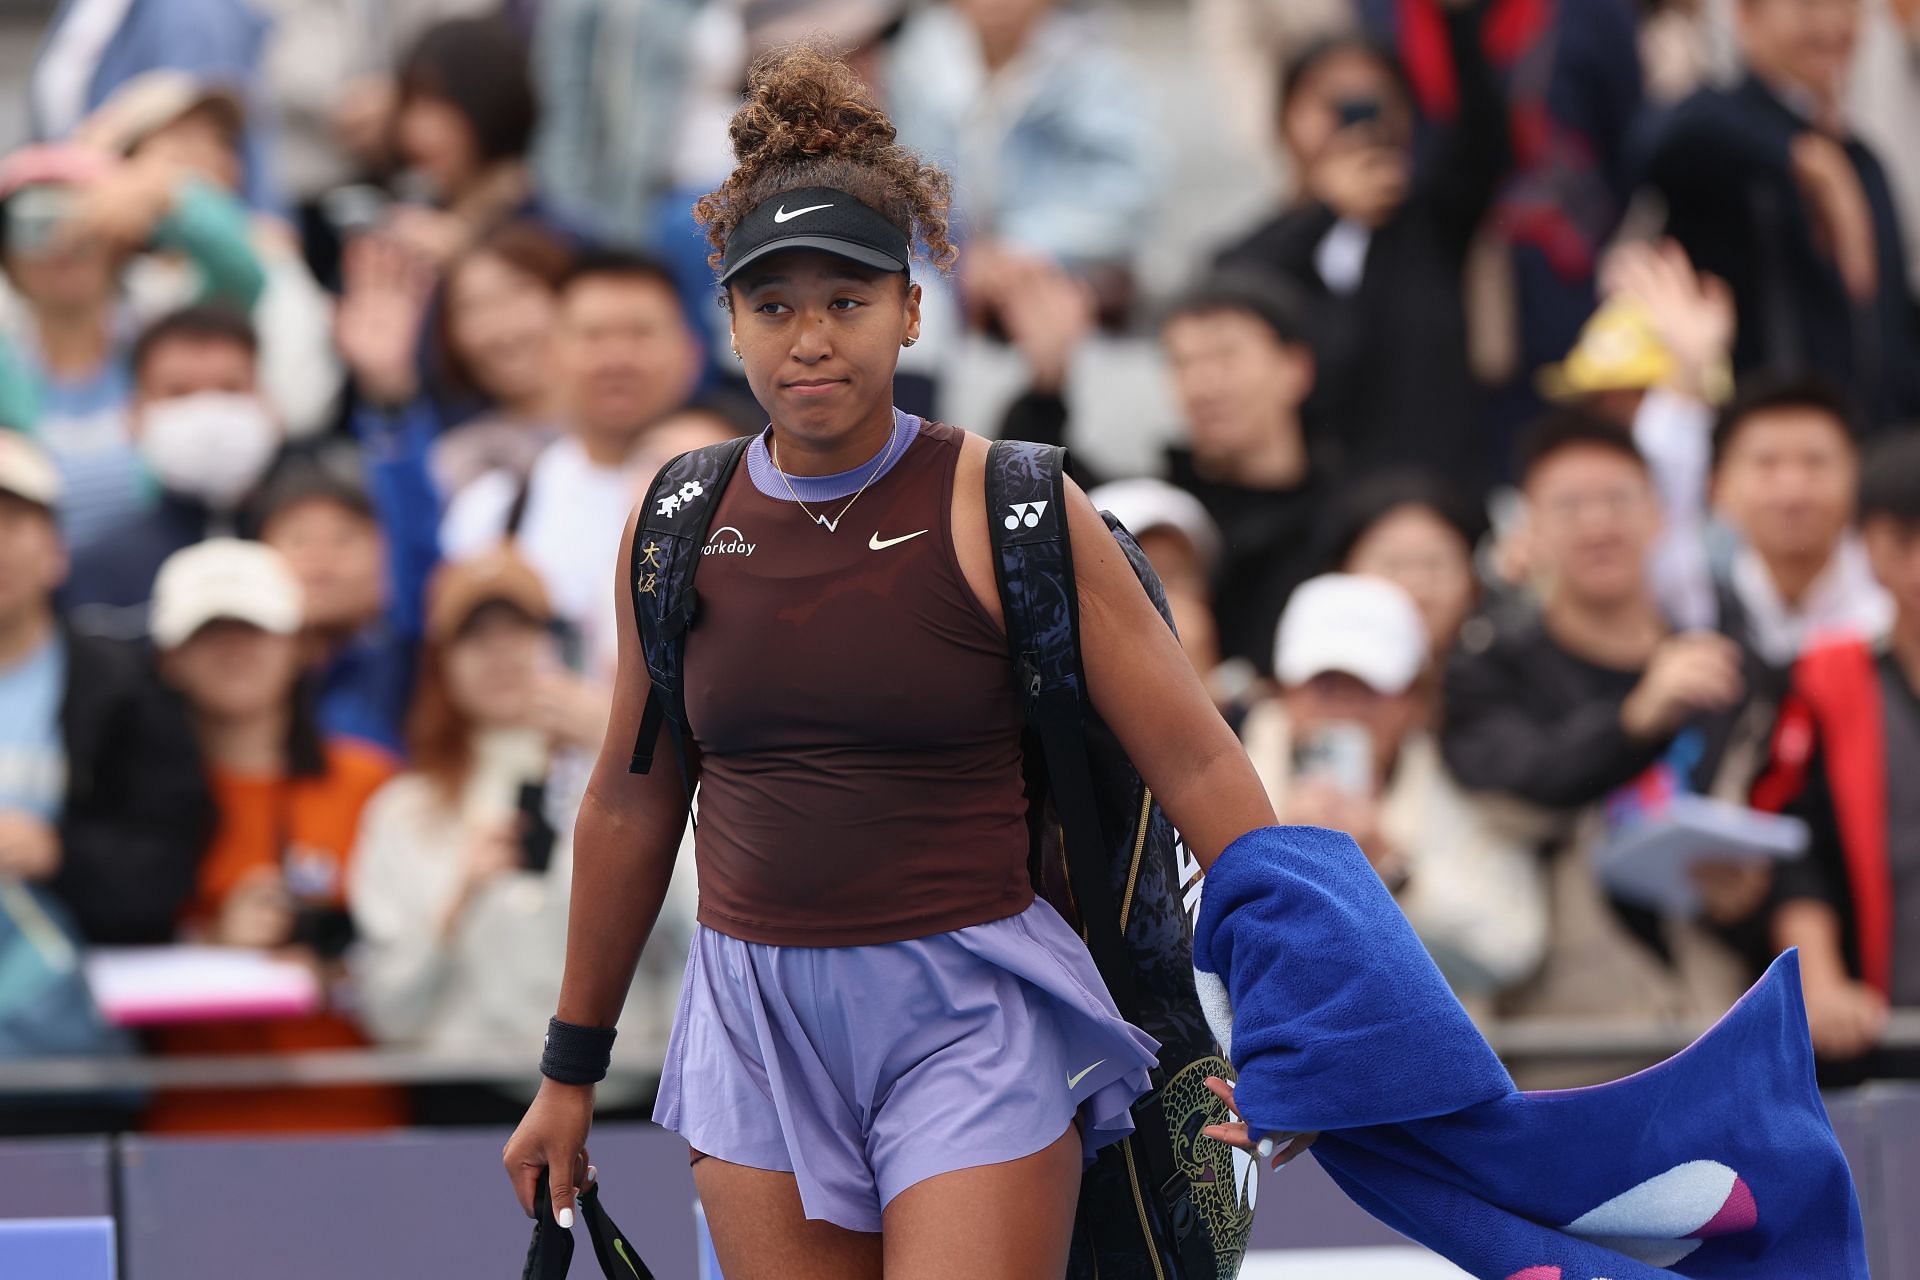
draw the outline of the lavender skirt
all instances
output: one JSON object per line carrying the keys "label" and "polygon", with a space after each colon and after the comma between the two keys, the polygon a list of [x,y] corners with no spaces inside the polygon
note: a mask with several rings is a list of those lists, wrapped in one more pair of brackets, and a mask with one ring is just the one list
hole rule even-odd
{"label": "lavender skirt", "polygon": [[702,1153],[745,1166],[794,1173],[806,1215],[857,1231],[879,1231],[885,1206],[905,1188],[937,1174],[1021,1158],[1049,1147],[1078,1115],[1085,1157],[1132,1132],[1129,1105],[1147,1091],[1158,1043],[1121,1018],[1080,939],[1048,904],[1040,900],[1015,916],[930,937],[872,946],[828,948],[751,944],[700,926],[693,938],[653,1119]]}

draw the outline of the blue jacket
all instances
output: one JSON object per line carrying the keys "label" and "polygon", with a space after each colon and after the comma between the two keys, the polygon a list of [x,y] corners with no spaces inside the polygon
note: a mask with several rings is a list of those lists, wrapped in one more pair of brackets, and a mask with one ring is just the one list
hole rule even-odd
{"label": "blue jacket", "polygon": [[[253,106],[258,107],[254,86],[262,48],[271,25],[243,0],[131,0],[127,13],[99,55],[88,84],[85,110],[94,111],[124,83],[142,73],[163,68],[181,70],[241,90]],[[271,140],[256,116],[244,144],[247,200],[256,208],[275,212],[281,207],[268,160]],[[70,16],[79,0],[64,0],[47,29],[42,51]],[[35,118],[34,133],[45,138],[52,130],[52,122]]]}

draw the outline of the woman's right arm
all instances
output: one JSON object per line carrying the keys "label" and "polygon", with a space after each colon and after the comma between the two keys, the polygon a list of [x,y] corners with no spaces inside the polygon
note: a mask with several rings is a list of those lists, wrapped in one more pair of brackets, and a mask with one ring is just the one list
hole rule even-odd
{"label": "woman's right arm", "polygon": [[[648,695],[649,683],[626,576],[638,512],[622,538],[616,581],[616,612],[620,621],[616,686],[608,729],[574,828],[574,860],[566,959],[557,1016],[572,1025],[602,1027],[614,1025],[626,999],[640,954],[662,907],[689,812],[689,799],[678,770],[662,757],[650,774],[632,774],[628,767]],[[565,1085],[547,1078],[502,1156],[523,1211],[532,1216],[539,1172],[550,1168],[552,1208],[570,1222],[575,1190],[586,1173],[585,1138],[591,1122],[593,1089],[591,1085]]]}

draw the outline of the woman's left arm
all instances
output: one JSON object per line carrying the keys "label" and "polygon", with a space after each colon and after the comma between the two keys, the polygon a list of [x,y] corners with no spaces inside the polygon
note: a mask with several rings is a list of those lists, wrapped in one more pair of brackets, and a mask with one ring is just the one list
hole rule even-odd
{"label": "woman's left arm", "polygon": [[1115,538],[1082,490],[1068,480],[1067,509],[1075,573],[1080,599],[1082,656],[1093,706],[1111,729],[1204,869],[1231,843],[1250,830],[1277,823],[1273,806],[1241,743],[1219,713],[1175,635],[1159,615]]}

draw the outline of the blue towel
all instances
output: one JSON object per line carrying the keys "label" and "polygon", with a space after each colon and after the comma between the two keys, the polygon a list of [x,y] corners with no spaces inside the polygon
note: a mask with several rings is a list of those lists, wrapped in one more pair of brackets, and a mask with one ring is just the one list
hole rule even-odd
{"label": "blue towel", "polygon": [[1321,1131],[1312,1152],[1347,1194],[1380,1220],[1485,1280],[1650,1280],[1667,1277],[1819,1280],[1868,1276],[1864,1238],[1853,1181],[1817,1092],[1795,953],[1786,953],[1719,1023],[1680,1055],[1626,1079],[1588,1089],[1520,1093],[1451,993],[1385,888],[1349,836],[1317,829],[1273,827],[1247,833],[1226,850],[1206,876],[1193,954],[1203,1002],[1237,1072],[1236,1099],[1253,1135]]}

